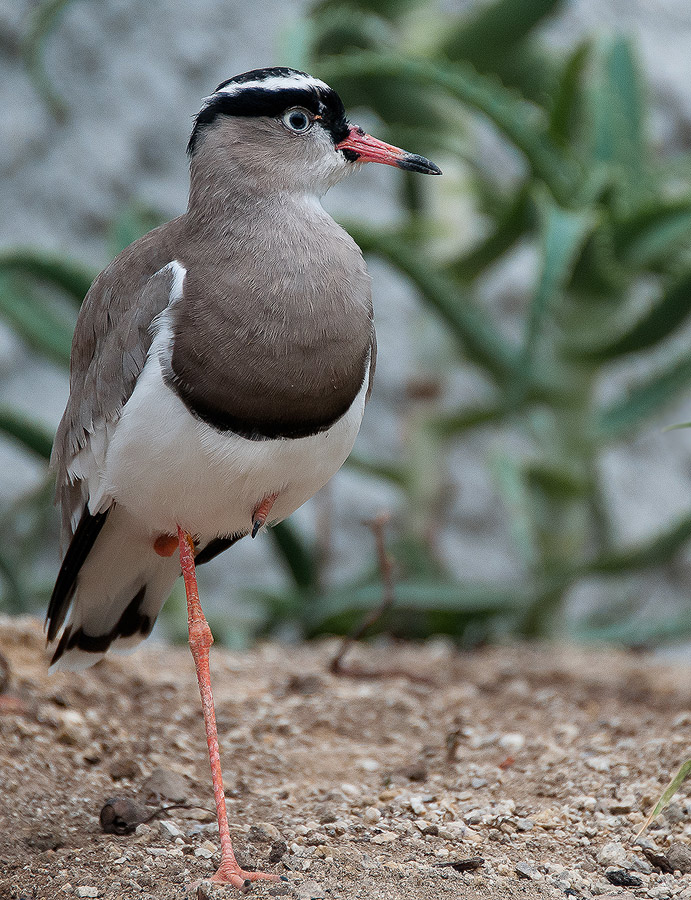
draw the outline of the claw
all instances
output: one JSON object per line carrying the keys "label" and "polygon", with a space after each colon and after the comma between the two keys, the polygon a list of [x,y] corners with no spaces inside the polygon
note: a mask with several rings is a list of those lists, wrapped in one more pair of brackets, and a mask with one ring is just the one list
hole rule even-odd
{"label": "claw", "polygon": [[266,496],[255,508],[252,517],[252,527],[251,534],[252,538],[256,537],[259,530],[266,522],[275,501],[279,493],[274,493]]}

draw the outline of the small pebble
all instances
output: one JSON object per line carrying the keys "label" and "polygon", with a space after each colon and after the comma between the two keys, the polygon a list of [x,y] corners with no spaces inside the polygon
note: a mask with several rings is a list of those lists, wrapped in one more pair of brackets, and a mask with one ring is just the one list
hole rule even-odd
{"label": "small pebble", "polygon": [[99,889],[94,886],[81,886],[76,888],[76,892],[77,896],[81,898],[97,898],[99,895]]}
{"label": "small pebble", "polygon": [[379,844],[383,844],[390,843],[397,840],[400,837],[397,833],[389,831],[384,831],[372,837],[372,843]]}
{"label": "small pebble", "polygon": [[190,792],[184,776],[165,768],[160,767],[155,769],[147,779],[142,783],[141,792],[145,797],[158,801],[167,800],[174,802],[184,802]]}
{"label": "small pebble", "polygon": [[666,854],[667,859],[674,870],[678,870],[683,874],[691,873],[691,846],[680,842],[673,842]]}
{"label": "small pebble", "polygon": [[365,809],[364,813],[364,817],[367,822],[371,824],[378,822],[381,818],[381,813],[379,809],[375,807],[371,806]]}
{"label": "small pebble", "polygon": [[500,737],[498,743],[500,747],[508,753],[515,754],[522,750],[525,745],[525,736],[519,733],[506,733]]}
{"label": "small pebble", "polygon": [[604,867],[611,866],[619,868],[626,868],[628,861],[627,851],[621,843],[613,841],[606,844],[601,848],[597,855],[597,862]]}
{"label": "small pebble", "polygon": [[179,827],[169,820],[160,820],[158,824],[160,830],[163,835],[174,838],[182,837],[183,833]]}
{"label": "small pebble", "polygon": [[622,869],[605,872],[605,876],[610,883],[616,886],[623,887],[640,887],[643,883],[640,878],[637,877]]}
{"label": "small pebble", "polygon": [[515,868],[516,873],[521,877],[532,880],[541,880],[542,876],[534,866],[524,861],[516,863]]}

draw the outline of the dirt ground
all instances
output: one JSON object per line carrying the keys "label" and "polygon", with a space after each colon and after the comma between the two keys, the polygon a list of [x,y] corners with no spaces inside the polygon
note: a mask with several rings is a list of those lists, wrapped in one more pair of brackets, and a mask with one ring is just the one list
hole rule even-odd
{"label": "dirt ground", "polygon": [[[253,886],[254,896],[327,900],[404,898],[411,900],[597,897],[691,898],[691,874],[663,873],[634,842],[635,831],[676,768],[691,754],[691,667],[656,664],[647,656],[563,647],[503,647],[459,655],[445,643],[356,647],[352,661],[372,669],[396,668],[412,677],[362,678],[335,677],[327,672],[335,641],[300,647],[267,644],[245,654],[213,648],[211,662],[231,827],[241,864],[286,875],[287,881]],[[146,644],[133,656],[108,659],[86,673],[47,675],[41,627],[35,620],[0,619],[0,652],[9,665],[9,681],[0,697],[0,900],[83,897],[200,900],[234,896],[237,892],[205,883],[219,859],[205,741],[192,659],[187,649]],[[690,871],[691,803],[683,791],[647,833],[645,845]],[[176,809],[124,835],[102,833],[98,814],[106,801],[117,796],[148,805],[147,814],[175,799],[202,808]]]}

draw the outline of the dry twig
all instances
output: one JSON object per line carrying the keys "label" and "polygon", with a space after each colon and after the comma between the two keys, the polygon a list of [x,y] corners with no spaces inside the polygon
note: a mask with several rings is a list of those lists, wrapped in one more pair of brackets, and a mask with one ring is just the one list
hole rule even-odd
{"label": "dry twig", "polygon": [[361,639],[392,607],[395,601],[393,570],[394,565],[393,560],[386,550],[385,535],[385,528],[391,517],[389,511],[379,513],[375,518],[365,522],[370,528],[374,535],[383,590],[382,603],[364,617],[363,621],[349,635],[344,638],[338,651],[329,666],[329,670],[336,675],[358,678],[377,678],[404,677],[415,682],[430,683],[430,679],[399,669],[372,670],[345,664],[344,659],[353,644]]}

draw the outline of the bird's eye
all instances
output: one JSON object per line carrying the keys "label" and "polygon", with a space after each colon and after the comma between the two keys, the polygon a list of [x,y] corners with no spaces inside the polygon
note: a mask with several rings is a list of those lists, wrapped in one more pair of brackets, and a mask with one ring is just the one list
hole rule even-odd
{"label": "bird's eye", "polygon": [[301,108],[294,108],[287,111],[282,117],[282,123],[292,131],[299,134],[305,133],[312,127],[313,119],[307,111]]}

